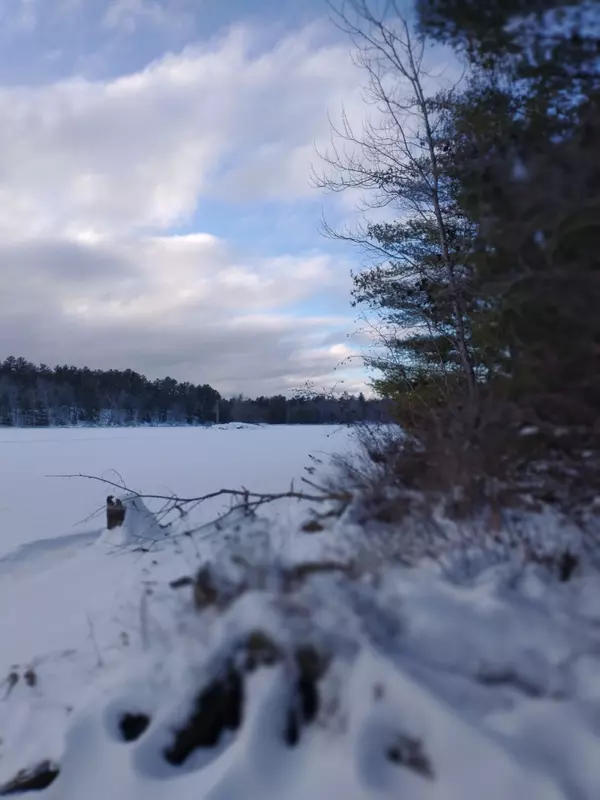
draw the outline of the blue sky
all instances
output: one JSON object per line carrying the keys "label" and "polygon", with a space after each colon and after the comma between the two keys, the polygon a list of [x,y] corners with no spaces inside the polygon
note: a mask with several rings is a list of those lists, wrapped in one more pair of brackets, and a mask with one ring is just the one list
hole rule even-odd
{"label": "blue sky", "polygon": [[310,185],[309,172],[329,138],[328,114],[338,115],[343,106],[355,122],[364,116],[360,75],[349,59],[349,44],[330,22],[324,0],[4,0],[0,6],[0,337],[3,352],[53,364],[69,362],[103,368],[133,367],[153,377],[169,374],[177,378],[210,383],[225,393],[267,394],[290,391],[308,381],[328,387],[343,377],[349,390],[363,389],[364,373],[357,359],[342,369],[336,368],[356,347],[356,314],[350,306],[350,270],[357,267],[358,254],[321,236],[318,228],[322,212],[332,221],[352,220],[355,198],[327,196]]}

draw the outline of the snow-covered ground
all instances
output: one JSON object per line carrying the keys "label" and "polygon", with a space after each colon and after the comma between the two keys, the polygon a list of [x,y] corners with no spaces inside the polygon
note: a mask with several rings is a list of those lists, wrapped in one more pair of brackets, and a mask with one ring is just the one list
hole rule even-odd
{"label": "snow-covered ground", "polygon": [[[76,704],[89,683],[110,671],[111,665],[120,663],[128,648],[140,635],[140,606],[147,584],[164,583],[196,569],[200,554],[198,541],[181,540],[160,554],[131,553],[103,540],[106,495],[119,491],[94,480],[53,478],[47,476],[83,473],[119,482],[146,493],[193,495],[246,485],[257,491],[286,491],[294,478],[298,483],[313,459],[348,447],[348,429],[324,427],[258,427],[237,425],[208,428],[184,428],[29,430],[6,429],[0,431],[0,644],[0,785],[30,763],[60,755],[67,711]],[[211,519],[228,506],[221,498],[196,509],[189,522],[195,524]],[[293,529],[296,506],[279,510]],[[28,686],[24,676],[31,667],[36,676],[36,686]]]}
{"label": "snow-covered ground", "polygon": [[[351,447],[347,431],[322,428],[221,429],[6,431],[1,433],[0,671],[0,788],[22,771],[44,764],[60,774],[39,796],[53,800],[249,800],[321,800],[335,795],[350,800],[381,798],[465,800],[589,800],[600,795],[600,580],[584,571],[562,584],[539,567],[500,564],[451,582],[432,565],[409,570],[389,564],[371,565],[360,578],[349,568],[357,531],[343,521],[322,534],[302,533],[299,522],[305,510],[293,503],[262,519],[232,518],[225,530],[207,529],[198,537],[181,536],[181,523],[167,537],[138,498],[128,499],[125,528],[105,532],[103,513],[86,518],[104,503],[108,488],[94,481],[45,478],[47,474],[83,473],[99,475],[147,493],[198,495],[225,487],[282,492],[314,462],[308,457]],[[209,563],[203,595],[169,584]],[[321,558],[345,568],[306,575],[294,566]],[[221,502],[197,510],[193,523],[205,522],[223,507]],[[139,551],[140,533],[146,537],[147,552]]]}

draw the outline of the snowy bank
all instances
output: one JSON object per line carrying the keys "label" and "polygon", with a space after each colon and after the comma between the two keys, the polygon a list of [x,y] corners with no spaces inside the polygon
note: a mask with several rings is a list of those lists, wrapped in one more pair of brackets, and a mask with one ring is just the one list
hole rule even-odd
{"label": "snowy bank", "polygon": [[[441,798],[445,800],[597,798],[600,780],[600,577],[581,571],[563,583],[541,565],[502,564],[484,567],[451,582],[438,567],[360,566],[347,546],[318,553],[321,536],[297,533],[293,540],[272,521],[235,516],[197,541],[160,527],[138,498],[126,497],[126,522],[121,530],[102,533],[94,543],[77,539],[62,560],[45,561],[42,575],[28,574],[24,591],[50,594],[77,578],[79,587],[103,587],[90,627],[71,643],[67,634],[29,663],[16,668],[0,710],[0,784],[12,791],[15,777],[34,776],[48,784],[39,795],[50,800],[105,800],[110,796],[131,800],[240,800],[248,798],[307,800],[336,794],[345,798]],[[196,570],[203,563],[196,582],[177,579]],[[67,628],[71,619],[66,608],[60,610]]]}

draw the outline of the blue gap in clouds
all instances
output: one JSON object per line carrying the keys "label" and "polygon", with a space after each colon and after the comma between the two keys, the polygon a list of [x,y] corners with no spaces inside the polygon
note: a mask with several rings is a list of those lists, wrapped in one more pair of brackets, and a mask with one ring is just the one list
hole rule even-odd
{"label": "blue gap in clouds", "polygon": [[317,251],[340,255],[342,246],[327,239],[320,233],[321,203],[308,200],[289,203],[278,201],[266,201],[233,203],[210,198],[199,202],[191,219],[182,225],[172,228],[169,233],[183,235],[198,232],[208,233],[223,239],[235,248],[258,255],[296,254]]}
{"label": "blue gap in clouds", "polygon": [[210,199],[200,201],[192,218],[188,223],[171,229],[169,235],[184,235],[199,232],[211,234],[223,240],[243,257],[273,257],[289,255],[299,257],[325,253],[334,259],[334,269],[339,259],[339,269],[343,271],[342,286],[323,286],[323,290],[295,305],[291,311],[299,316],[338,316],[347,317],[350,330],[354,330],[355,310],[351,308],[351,295],[350,262],[359,267],[356,249],[343,242],[333,241],[322,235],[319,228],[322,212],[322,203],[307,200],[284,203],[280,201],[263,201],[256,203],[234,203]]}

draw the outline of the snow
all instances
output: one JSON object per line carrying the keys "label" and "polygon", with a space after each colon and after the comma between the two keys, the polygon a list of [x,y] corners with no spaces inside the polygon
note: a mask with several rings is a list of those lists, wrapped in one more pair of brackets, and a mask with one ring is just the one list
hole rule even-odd
{"label": "snow", "polygon": [[[121,474],[132,490],[193,495],[229,486],[269,491],[285,490],[317,454],[352,447],[347,431],[324,428],[213,428],[209,429],[4,432],[0,505],[5,536],[0,557],[0,676],[7,676],[0,690],[0,788],[22,771],[48,761],[59,766],[59,775],[40,795],[49,800],[201,800],[305,800],[335,796],[356,800],[375,798],[490,800],[596,800],[600,783],[600,576],[583,569],[565,584],[537,565],[481,562],[468,573],[427,564],[410,569],[389,563],[373,564],[360,578],[341,570],[299,578],[292,566],[321,558],[347,565],[357,533],[342,521],[323,534],[302,534],[298,503],[255,519],[233,514],[223,529],[208,525],[198,537],[182,537],[180,524],[166,529],[157,524],[152,503],[93,481],[48,479],[48,473]],[[239,724],[225,725],[215,747],[199,747],[176,767],[164,755],[189,719],[199,696],[236,664],[243,692]],[[300,708],[295,692],[299,647],[322,653],[315,719],[304,717],[294,746],[284,739],[291,710]],[[220,599],[195,609],[190,587],[170,588],[172,580],[195,573],[199,564],[209,565]],[[244,648],[258,630],[278,655],[249,673],[242,667]],[[112,492],[127,506],[124,527],[106,531],[103,514],[81,523]],[[148,725],[135,740],[125,742],[119,726],[124,714],[144,715]],[[197,512],[196,522],[207,522],[223,504]]]}
{"label": "snow", "polygon": [[[285,491],[293,478],[300,479],[308,462],[307,454],[330,453],[344,448],[348,438],[348,429],[323,426],[242,426],[234,425],[206,428],[0,429],[0,522],[2,529],[0,556],[26,542],[44,538],[52,539],[70,532],[95,531],[102,525],[105,498],[116,490],[90,481],[67,482],[47,479],[48,475],[82,473],[98,476],[120,483],[123,479],[131,489],[160,494],[198,495],[229,487],[237,488],[245,482],[256,491]],[[209,519],[224,503],[218,501],[199,512],[198,520]],[[101,507],[101,515],[82,523],[92,512]]]}

